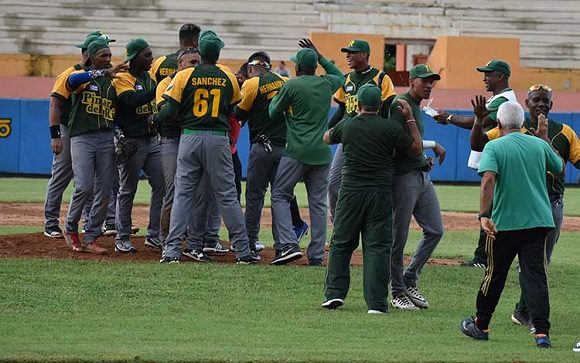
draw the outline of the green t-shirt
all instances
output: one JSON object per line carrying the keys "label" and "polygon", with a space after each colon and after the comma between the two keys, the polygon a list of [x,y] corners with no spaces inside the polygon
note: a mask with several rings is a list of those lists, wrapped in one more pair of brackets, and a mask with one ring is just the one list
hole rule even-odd
{"label": "green t-shirt", "polygon": [[230,128],[228,118],[230,108],[241,100],[240,89],[236,78],[231,72],[229,68],[221,65],[201,64],[194,68],[189,68],[179,72],[174,76],[163,97],[167,102],[179,105],[178,119],[182,121],[183,128],[197,130],[205,130],[228,131]]}
{"label": "green t-shirt", "polygon": [[338,123],[330,132],[330,138],[333,143],[342,143],[344,160],[342,171],[342,179],[341,190],[356,191],[384,190],[392,187],[393,163],[393,151],[404,153],[410,147],[412,140],[411,136],[405,132],[399,124],[388,120],[377,115],[359,115],[352,118],[345,119]]}
{"label": "green t-shirt", "polygon": [[340,70],[326,59],[321,59],[320,63],[328,74],[320,76],[312,75],[304,75],[288,80],[271,102],[269,109],[269,113],[273,120],[280,122],[285,122],[277,119],[277,115],[284,113],[287,127],[286,144],[285,154],[290,157],[302,163],[309,165],[323,165],[331,162],[332,158],[330,147],[323,143],[323,136],[327,128],[328,117],[332,96],[335,92],[344,83],[344,78]]}
{"label": "green t-shirt", "polygon": [[115,119],[117,100],[115,88],[113,86],[110,78],[106,77],[99,77],[81,85],[72,92],[70,116],[68,125],[69,127],[69,133],[71,137],[100,130],[111,130]]}
{"label": "green t-shirt", "polygon": [[[398,109],[398,100],[401,99],[406,100],[409,104],[412,110],[413,117],[416,121],[417,126],[422,137],[424,133],[424,124],[422,118],[422,114],[420,106],[420,101],[413,99],[409,93],[406,93],[395,97],[391,105],[389,121],[397,122],[403,129],[406,133],[410,135],[406,121],[406,118],[402,115]],[[428,163],[427,157],[423,154],[420,156],[411,156],[406,153],[397,151],[394,158],[395,162],[395,175],[403,175],[413,170],[420,169],[426,166]]]}
{"label": "green t-shirt", "polygon": [[285,83],[287,79],[275,73],[268,72],[261,76],[254,77],[245,81],[242,87],[242,100],[236,107],[236,114],[242,120],[248,120],[250,139],[251,144],[257,142],[260,135],[266,135],[273,145],[282,146],[286,145],[286,123],[272,120],[269,115],[268,110],[271,101]]}
{"label": "green t-shirt", "polygon": [[117,92],[119,103],[116,122],[121,128],[125,136],[133,138],[151,136],[157,134],[157,130],[150,127],[147,121],[149,115],[156,113],[157,109],[154,94],[151,100],[146,103],[133,108],[128,107],[123,101],[122,97],[135,93],[142,93],[156,89],[157,85],[150,72],[144,72],[137,77],[128,72],[117,73],[117,78],[114,79],[113,84]]}
{"label": "green t-shirt", "polygon": [[481,176],[488,170],[497,174],[493,200],[492,219],[499,231],[505,231],[527,229],[539,227],[554,227],[554,222],[546,185],[546,172],[559,174],[563,166],[561,160],[546,142],[536,137],[517,132],[513,132],[493,141],[488,142],[483,151],[478,171]]}

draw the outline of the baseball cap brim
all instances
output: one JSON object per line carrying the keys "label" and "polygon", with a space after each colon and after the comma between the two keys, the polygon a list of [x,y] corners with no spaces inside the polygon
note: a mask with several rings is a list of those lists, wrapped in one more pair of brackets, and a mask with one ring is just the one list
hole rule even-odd
{"label": "baseball cap brim", "polygon": [[491,72],[495,70],[496,69],[494,69],[487,67],[476,67],[477,71],[482,72]]}
{"label": "baseball cap brim", "polygon": [[362,52],[364,51],[359,48],[353,47],[343,47],[345,48],[341,48],[341,52],[345,53],[348,52]]}
{"label": "baseball cap brim", "polygon": [[431,72],[427,73],[424,73],[416,77],[417,78],[424,78],[422,79],[429,78],[434,78],[436,80],[441,80],[441,76],[438,74]]}

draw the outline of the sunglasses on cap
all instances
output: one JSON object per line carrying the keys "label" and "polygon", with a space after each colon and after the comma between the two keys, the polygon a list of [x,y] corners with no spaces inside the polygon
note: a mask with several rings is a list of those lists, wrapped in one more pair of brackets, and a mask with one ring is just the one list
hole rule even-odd
{"label": "sunglasses on cap", "polygon": [[198,48],[187,48],[179,52],[177,57],[178,59],[187,54],[194,54],[199,53],[199,52]]}
{"label": "sunglasses on cap", "polygon": [[528,90],[528,95],[532,92],[540,90],[548,91],[546,92],[552,93],[552,88],[544,84],[533,84]]}
{"label": "sunglasses on cap", "polygon": [[263,67],[268,69],[272,66],[269,63],[260,61],[261,60],[254,60],[248,63],[249,66],[258,66]]}

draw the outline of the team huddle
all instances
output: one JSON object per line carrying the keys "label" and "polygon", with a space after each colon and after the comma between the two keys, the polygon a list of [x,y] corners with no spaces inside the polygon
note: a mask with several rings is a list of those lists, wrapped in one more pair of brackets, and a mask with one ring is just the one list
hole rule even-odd
{"label": "team huddle", "polygon": [[[260,223],[266,190],[271,187],[272,231],[275,253],[271,265],[285,265],[306,255],[310,266],[323,266],[329,214],[334,227],[328,254],[323,307],[334,310],[343,305],[350,285],[350,261],[362,238],[365,300],[370,314],[388,313],[387,295],[390,284],[393,308],[412,310],[429,309],[429,303],[418,288],[419,276],[444,234],[441,211],[430,173],[436,162],[443,163],[447,152],[437,141],[423,140],[425,110],[438,122],[471,129],[472,166],[483,176],[480,243],[473,259],[464,265],[487,268],[478,296],[476,317],[462,321],[461,330],[472,338],[488,340],[488,324],[501,294],[509,266],[516,255],[520,256],[522,296],[511,320],[535,330],[537,346],[549,347],[549,309],[544,257],[526,248],[532,239],[539,251],[545,244],[549,261],[563,219],[563,169],[568,161],[580,170],[580,143],[572,128],[547,118],[552,105],[552,89],[542,84],[531,86],[525,103],[530,112],[526,120],[509,84],[510,66],[497,59],[479,68],[492,99],[479,96],[472,100],[474,116],[466,117],[420,106],[441,76],[422,63],[409,70],[409,91],[398,96],[388,75],[369,65],[370,44],[355,39],[342,49],[351,72],[345,75],[306,38],[299,41],[300,50],[289,59],[295,63],[295,78],[289,78],[273,71],[271,59],[266,51],[255,51],[236,73],[218,63],[224,43],[217,34],[186,23],[179,31],[180,48],[177,52],[154,59],[147,40],[136,38],[127,43],[125,62],[112,66],[109,43],[115,41],[100,31],[90,33],[79,46],[83,60],[58,76],[50,98],[50,133],[54,157],[45,206],[45,236],[65,239],[72,251],[102,254],[108,251],[96,243],[100,236],[115,236],[115,252],[137,253],[130,236],[138,231],[132,224],[132,208],[141,171],[152,187],[145,246],[159,249],[161,263],[178,263],[181,258],[210,263],[214,254],[235,253],[237,264],[259,264],[264,246],[259,240]],[[522,173],[542,178],[526,195],[526,185],[515,172],[513,145],[501,146],[517,136],[520,147],[537,151],[537,173]],[[241,164],[236,145],[241,127],[248,126],[250,141],[245,197],[246,209],[241,209]],[[404,268],[403,256],[412,216],[424,231],[409,265]],[[293,189],[302,180],[307,190],[310,225],[302,219]],[[63,191],[74,177],[74,189],[63,230],[58,225]],[[505,183],[518,183],[523,200],[511,200]],[[232,246],[221,244],[218,233],[223,218]],[[510,240],[510,252],[494,247],[498,240]],[[299,242],[309,231],[311,239],[304,252]],[[518,207],[533,216],[517,221]],[[332,99],[339,106],[328,121]],[[333,157],[329,144],[339,144]],[[78,233],[82,218],[84,237]],[[325,74],[315,75],[319,65]],[[424,154],[431,148],[434,158]]]}

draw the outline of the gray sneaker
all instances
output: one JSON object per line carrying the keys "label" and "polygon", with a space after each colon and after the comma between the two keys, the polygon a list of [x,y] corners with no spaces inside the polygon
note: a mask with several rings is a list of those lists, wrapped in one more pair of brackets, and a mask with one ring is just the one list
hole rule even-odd
{"label": "gray sneaker", "polygon": [[123,253],[132,253],[137,252],[137,250],[132,244],[129,240],[121,240],[119,241],[115,241],[115,251]]}
{"label": "gray sneaker", "polygon": [[203,252],[207,253],[211,253],[222,254],[229,252],[229,249],[225,247],[218,241],[214,242],[210,242],[205,244],[204,243]]}
{"label": "gray sneaker", "polygon": [[420,308],[413,303],[404,293],[401,293],[393,298],[391,302],[392,306],[398,309],[407,310],[420,310]]}
{"label": "gray sneaker", "polygon": [[157,237],[146,237],[144,244],[144,245],[148,247],[162,250],[162,246],[163,244],[161,240]]}

